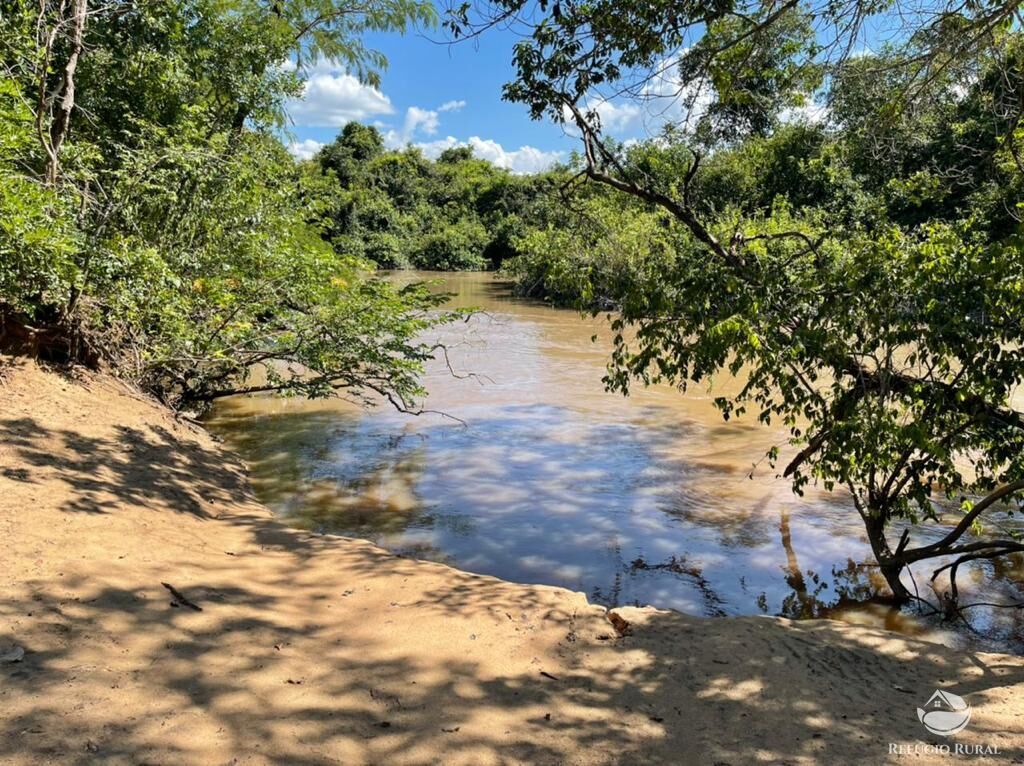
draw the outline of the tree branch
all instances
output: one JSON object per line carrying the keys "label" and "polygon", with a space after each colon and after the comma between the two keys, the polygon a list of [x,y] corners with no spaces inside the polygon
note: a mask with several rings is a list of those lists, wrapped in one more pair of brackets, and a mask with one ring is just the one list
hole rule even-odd
{"label": "tree branch", "polygon": [[[917,548],[906,553],[904,558],[908,564],[926,558],[957,552],[949,549],[971,526],[980,515],[995,503],[1005,499],[1018,492],[1024,490],[1024,478],[1001,486],[990,493],[972,507],[970,512],[965,515],[953,530],[940,540],[935,543]],[[985,543],[979,543],[978,547],[982,547]],[[968,550],[966,547],[960,550]]]}

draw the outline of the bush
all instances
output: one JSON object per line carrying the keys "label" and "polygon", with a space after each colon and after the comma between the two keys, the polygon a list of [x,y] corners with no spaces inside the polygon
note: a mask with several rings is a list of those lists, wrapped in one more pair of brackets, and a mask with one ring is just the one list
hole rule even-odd
{"label": "bush", "polygon": [[411,261],[416,268],[428,270],[480,270],[486,268],[487,261],[483,254],[489,239],[488,233],[484,226],[475,220],[461,219],[426,235],[413,251]]}
{"label": "bush", "polygon": [[34,141],[32,117],[23,101],[17,97],[14,82],[0,79],[0,304],[6,304],[8,310],[33,319],[38,315],[58,316],[66,308],[77,273],[76,258],[80,245],[74,222],[70,201],[32,179],[15,171],[18,158],[30,153]]}
{"label": "bush", "polygon": [[514,279],[521,294],[549,299],[558,304],[588,308],[608,306],[627,292],[626,285],[661,271],[683,235],[677,227],[668,225],[665,216],[605,194],[594,196],[584,202],[571,214],[544,229],[535,229],[514,240],[514,246],[521,254],[503,263],[503,272]]}

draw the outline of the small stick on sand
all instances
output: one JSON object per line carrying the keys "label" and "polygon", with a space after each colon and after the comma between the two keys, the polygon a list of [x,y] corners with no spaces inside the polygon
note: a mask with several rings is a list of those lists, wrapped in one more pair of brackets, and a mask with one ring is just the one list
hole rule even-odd
{"label": "small stick on sand", "polygon": [[160,583],[171,593],[175,601],[182,606],[186,606],[196,611],[202,611],[202,607],[189,600],[174,587],[166,582]]}

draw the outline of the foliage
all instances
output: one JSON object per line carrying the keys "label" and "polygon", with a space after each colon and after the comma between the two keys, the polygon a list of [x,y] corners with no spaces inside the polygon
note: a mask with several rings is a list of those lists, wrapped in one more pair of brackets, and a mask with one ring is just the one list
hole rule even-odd
{"label": "foliage", "polygon": [[461,219],[453,223],[447,224],[427,234],[417,245],[411,257],[411,262],[418,268],[432,270],[479,270],[487,264],[482,255],[487,242],[488,233],[482,224],[477,221]]}
{"label": "foliage", "polygon": [[76,258],[80,245],[78,233],[70,222],[71,199],[41,185],[17,171],[20,161],[30,156],[34,145],[34,127],[31,113],[21,101],[14,83],[0,79],[0,293],[11,308],[33,321],[69,292],[76,273]]}
{"label": "foliage", "polygon": [[[712,22],[704,36],[680,59],[678,76],[685,82],[700,83],[702,88],[711,91],[711,97],[696,132],[705,140],[730,139],[750,135],[766,136],[778,125],[780,115],[787,108],[803,106],[820,84],[822,70],[820,66],[809,65],[802,60],[804,52],[812,55],[817,46],[811,18],[807,14],[796,12],[783,16],[767,27],[762,35],[747,35],[752,19],[727,15]],[[766,9],[752,20],[762,23],[772,10]]]}
{"label": "foliage", "polygon": [[[421,339],[423,330],[453,316],[435,311],[443,299],[420,283],[401,288],[374,276],[373,265],[354,253],[338,253],[324,239],[334,186],[291,159],[271,130],[281,122],[283,102],[300,89],[306,65],[322,55],[338,59],[372,83],[384,59],[363,46],[362,33],[433,20],[432,6],[410,0],[375,0],[355,6],[332,0],[292,0],[271,6],[246,0],[158,2],[145,4],[44,4],[2,17],[0,30],[0,312],[8,324],[34,322],[69,349],[85,347],[170,404],[184,407],[242,391],[279,390],[319,397],[343,391],[359,399],[375,392],[405,409],[422,393],[416,376],[433,349]],[[70,30],[83,34],[78,59],[73,61],[77,44]],[[57,121],[62,111],[71,114],[66,132]],[[295,67],[280,66],[290,55]]]}
{"label": "foliage", "polygon": [[517,254],[515,239],[531,227],[542,225],[550,208],[550,187],[563,172],[559,169],[532,177],[517,176],[473,156],[471,147],[455,147],[445,150],[436,161],[427,160],[418,149],[386,150],[378,129],[351,122],[316,157],[315,164],[326,179],[326,196],[333,202],[325,235],[338,253],[364,256],[384,268],[414,268],[428,270],[478,270],[497,266]]}
{"label": "foliage", "polygon": [[516,246],[522,253],[506,263],[504,269],[518,284],[522,294],[550,299],[560,304],[577,304],[587,307],[606,308],[616,304],[625,294],[626,286],[642,280],[655,282],[664,268],[672,262],[676,248],[685,234],[663,214],[636,204],[626,204],[605,194],[595,194],[578,202],[575,208],[543,229],[532,229],[516,240]]}
{"label": "foliage", "polygon": [[[913,563],[937,558],[932,578],[949,570],[948,603],[956,605],[956,568],[966,562],[1024,552],[1024,542],[1000,521],[1024,503],[1024,417],[1010,397],[1024,379],[1024,270],[1021,139],[1024,33],[1014,27],[1015,3],[927,3],[908,10],[914,31],[894,27],[904,18],[885,3],[648,3],[626,7],[611,0],[569,5],[499,0],[472,15],[469,4],[454,9],[447,23],[459,35],[506,21],[519,24],[525,35],[515,50],[516,79],[505,87],[506,98],[526,104],[534,116],[571,122],[583,141],[583,174],[590,182],[576,208],[579,223],[525,237],[522,256],[509,265],[525,286],[595,309],[615,305],[616,344],[605,383],[624,393],[636,382],[687,386],[732,373],[746,382],[737,394],[715,399],[725,418],[750,414],[788,429],[793,450],[783,470],[799,493],[811,481],[850,492],[883,575],[898,602],[913,598],[901,574]],[[594,94],[612,92],[641,106],[673,67],[680,74],[676,95],[703,115],[693,130],[677,124],[640,146],[624,147],[604,137]],[[875,55],[849,56],[865,28],[881,36],[888,23],[893,43]],[[797,119],[790,109],[813,95],[830,108],[822,125]],[[629,236],[628,224],[670,218],[658,235]],[[952,523],[929,540],[914,525],[948,516]]]}

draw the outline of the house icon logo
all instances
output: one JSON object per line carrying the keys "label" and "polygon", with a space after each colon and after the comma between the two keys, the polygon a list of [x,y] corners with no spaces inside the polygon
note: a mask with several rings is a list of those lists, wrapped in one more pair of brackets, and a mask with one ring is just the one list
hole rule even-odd
{"label": "house icon logo", "polygon": [[950,736],[961,731],[968,725],[971,715],[971,709],[964,699],[954,694],[937,689],[922,708],[917,709],[918,718],[931,734],[942,736]]}

